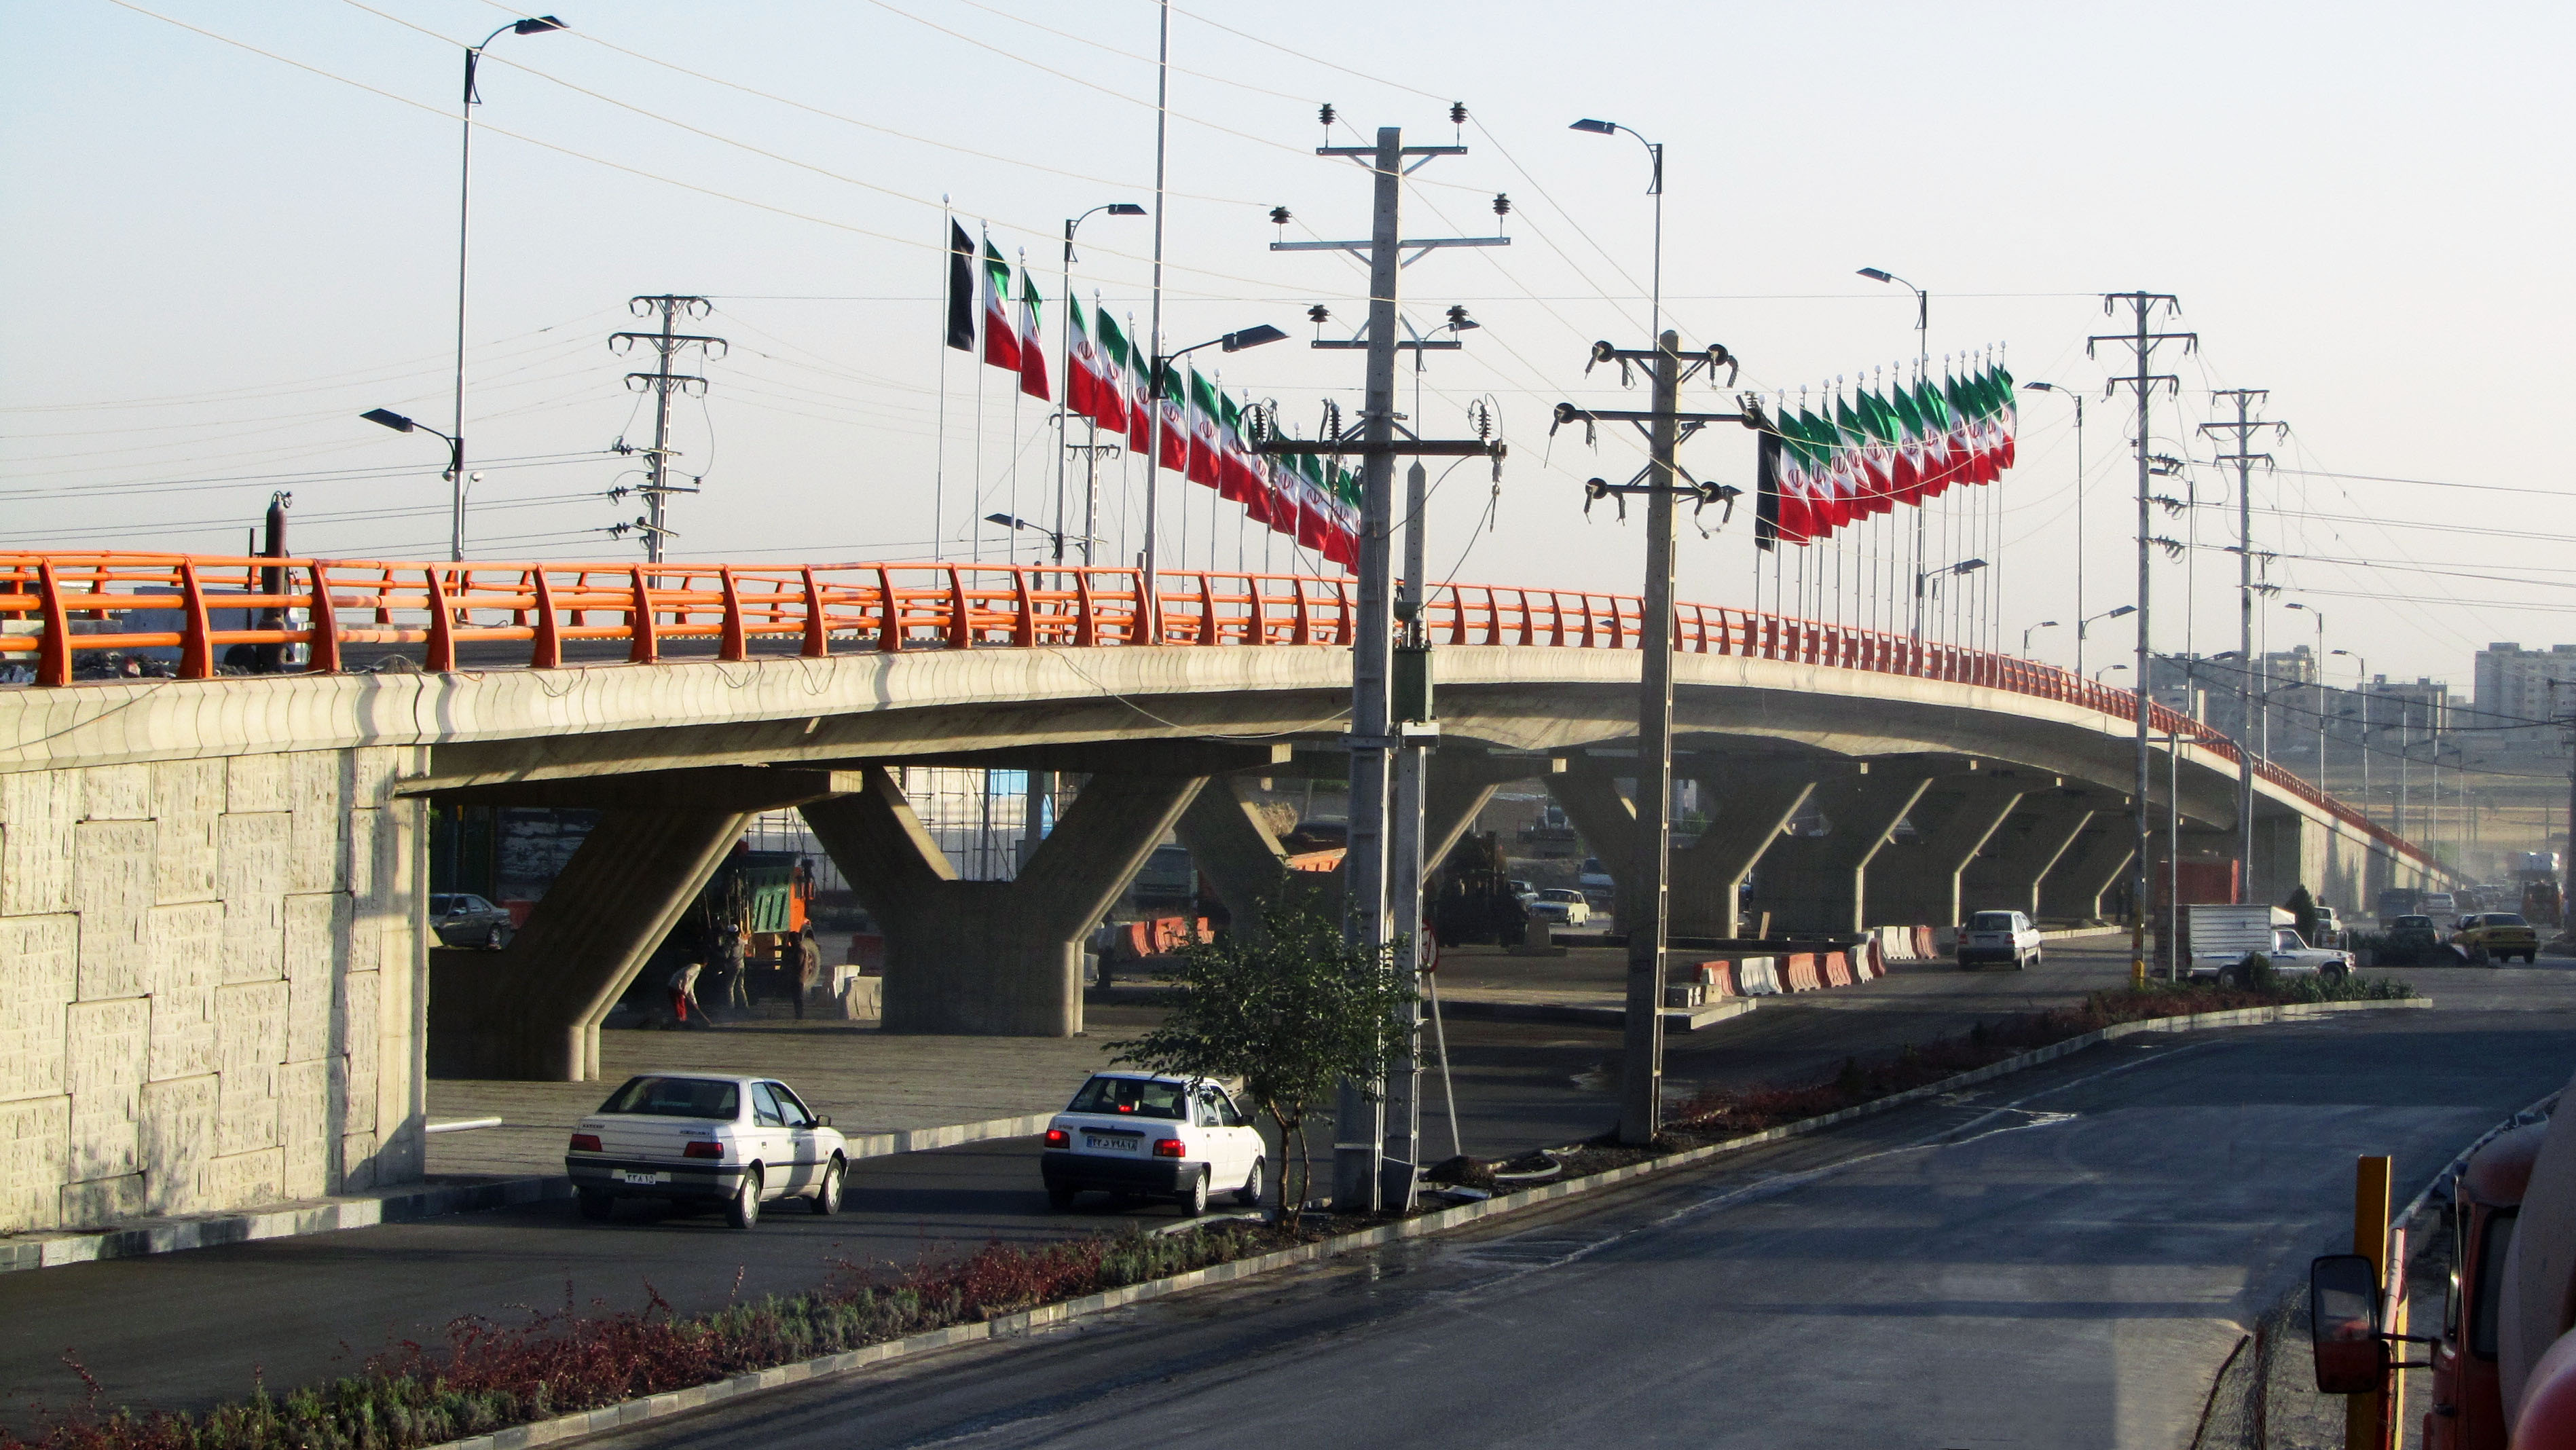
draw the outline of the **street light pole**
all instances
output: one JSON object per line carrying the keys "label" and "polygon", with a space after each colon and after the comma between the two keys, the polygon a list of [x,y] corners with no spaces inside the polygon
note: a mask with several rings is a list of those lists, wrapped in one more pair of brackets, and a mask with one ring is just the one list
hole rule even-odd
{"label": "street light pole", "polygon": [[2369,709],[2368,674],[2366,658],[2346,650],[2336,649],[2330,654],[2354,659],[2357,668],[2356,691],[2361,697],[2361,712],[2359,743],[2359,751],[2361,774],[2361,798],[2363,814],[2367,817],[2371,808],[2370,756],[2369,737],[2370,728]]}
{"label": "street light pole", "polygon": [[2315,628],[2316,642],[2313,654],[2318,692],[2318,749],[2316,765],[2316,785],[2320,791],[2326,791],[2326,719],[2323,671],[2326,654],[2323,639],[2325,617],[2323,612],[2303,603],[2286,602],[2285,607],[2309,613]]}
{"label": "street light pole", "polygon": [[[1119,216],[1144,215],[1144,207],[1124,202],[1098,205],[1065,222],[1061,273],[1063,302],[1060,376],[1064,392],[1056,413],[1059,438],[1052,557],[1056,565],[1062,565],[1067,534],[1065,512],[1066,456],[1073,448],[1068,437],[1072,372],[1070,356],[1075,302],[1069,270],[1075,261],[1074,240],[1079,223],[1102,211]],[[1090,536],[1097,534],[1096,519],[1087,508],[1083,531],[1083,562],[1087,566],[1092,562]],[[1096,507],[1096,452],[1087,453],[1093,473],[1092,500]],[[1096,419],[1091,425],[1087,450],[1098,449]]]}
{"label": "street light pole", "polygon": [[[1894,274],[1875,267],[1863,267],[1856,274],[1876,281],[1904,286],[1915,294],[1918,304],[1917,330],[1918,336],[1918,383],[1928,378],[1928,291]],[[1926,557],[1925,510],[1919,499],[1914,508],[1915,523],[1912,566],[1918,580],[1910,635],[1918,658],[1921,646],[1923,597],[1919,585]]]}
{"label": "street light pole", "polygon": [[[2025,390],[2055,393],[2070,400],[2074,408],[2074,429],[2076,453],[2075,524],[2077,536],[2075,555],[2075,612],[2081,622],[2085,616],[2085,557],[2089,540],[2085,525],[2085,496],[2087,479],[2084,440],[2084,399],[2082,394],[2044,381],[2032,381],[2024,385]],[[2079,621],[2075,667],[2080,676],[2085,668],[2083,655],[2084,631]]]}
{"label": "street light pole", "polygon": [[2058,621],[2047,620],[2023,630],[2022,656],[2027,659],[2030,655],[2031,639],[2036,630],[2060,626]]}
{"label": "street light pole", "polygon": [[479,101],[476,84],[480,58],[487,47],[504,32],[529,35],[564,29],[566,23],[551,15],[519,19],[499,27],[465,52],[461,107],[460,186],[456,342],[452,431],[448,436],[453,450],[449,475],[452,486],[451,523],[451,561],[461,561],[464,556],[466,479],[463,437],[467,316],[472,122],[473,108]]}

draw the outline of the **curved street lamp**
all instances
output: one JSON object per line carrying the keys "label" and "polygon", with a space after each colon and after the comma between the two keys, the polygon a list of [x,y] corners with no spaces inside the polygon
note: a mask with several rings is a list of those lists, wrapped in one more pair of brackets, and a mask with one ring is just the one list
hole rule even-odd
{"label": "curved street lamp", "polygon": [[[2075,511],[2077,542],[2075,557],[2075,611],[2081,620],[2085,607],[2085,545],[2087,537],[2084,518],[2084,503],[2086,479],[2084,439],[2084,398],[2080,392],[2047,382],[2034,380],[2023,384],[2025,391],[2054,393],[2070,400],[2073,404],[2076,453],[2076,488]],[[2084,671],[2083,654],[2084,635],[2080,627],[2077,639],[2076,670],[2080,674]]]}
{"label": "curved street lamp", "polygon": [[[1069,415],[1071,380],[1070,343],[1074,301],[1070,270],[1076,259],[1073,240],[1080,223],[1101,212],[1114,216],[1147,216],[1146,207],[1130,202],[1100,204],[1065,221],[1062,256],[1063,313],[1060,377],[1064,393],[1056,415],[1059,438],[1053,553],[1053,562],[1061,566],[1067,534],[1065,515],[1066,453],[1071,451],[1065,425]],[[1087,454],[1093,480],[1080,539],[1084,566],[1090,566],[1097,527],[1096,452]],[[1097,449],[1095,425],[1090,448]]]}
{"label": "curved street lamp", "polygon": [[1663,226],[1664,150],[1662,143],[1649,140],[1632,129],[1614,122],[1587,118],[1570,123],[1569,129],[1594,134],[1609,135],[1623,132],[1630,135],[1647,148],[1651,163],[1651,176],[1648,194],[1655,198],[1654,210],[1649,339],[1661,335],[1660,287],[1661,243]]}
{"label": "curved street lamp", "polygon": [[480,43],[465,50],[461,108],[460,189],[456,345],[452,433],[448,435],[452,450],[450,474],[453,484],[451,523],[451,561],[462,561],[464,551],[466,482],[464,464],[463,419],[467,315],[472,123],[473,107],[478,104],[477,77],[482,52],[502,34],[532,35],[567,29],[567,24],[551,14],[519,19],[496,28]]}

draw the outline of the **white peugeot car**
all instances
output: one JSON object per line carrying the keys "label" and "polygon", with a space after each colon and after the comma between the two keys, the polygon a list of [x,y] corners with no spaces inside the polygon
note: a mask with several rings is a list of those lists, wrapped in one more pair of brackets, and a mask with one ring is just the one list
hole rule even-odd
{"label": "white peugeot car", "polygon": [[758,1221],[763,1201],[803,1196],[814,1214],[834,1214],[841,1205],[848,1160],[847,1142],[828,1117],[815,1115],[785,1084],[769,1078],[661,1071],[631,1078],[571,1134],[565,1161],[584,1218],[606,1220],[621,1196],[724,1204],[733,1228],[748,1228]]}
{"label": "white peugeot car", "polygon": [[2019,911],[1981,911],[1973,913],[1958,934],[1956,953],[1959,966],[1964,969],[1988,962],[2008,963],[2017,970],[2041,964],[2043,953],[2043,936],[2029,917]]}
{"label": "white peugeot car", "polygon": [[1261,1202],[1266,1164],[1262,1136],[1224,1088],[1213,1082],[1142,1073],[1107,1072],[1092,1076],[1045,1131],[1041,1170],[1051,1206],[1063,1211],[1085,1190],[1103,1190],[1123,1200],[1150,1197],[1176,1199],[1188,1214],[1203,1213],[1214,1190],[1230,1190],[1238,1204],[1255,1207]]}
{"label": "white peugeot car", "polygon": [[1583,892],[1565,889],[1541,889],[1525,908],[1530,918],[1572,927],[1586,926],[1590,924],[1591,908]]}

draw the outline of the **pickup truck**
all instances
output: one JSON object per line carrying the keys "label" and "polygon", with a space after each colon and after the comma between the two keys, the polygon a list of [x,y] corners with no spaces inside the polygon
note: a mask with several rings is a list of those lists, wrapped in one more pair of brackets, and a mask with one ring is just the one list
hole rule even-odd
{"label": "pickup truck", "polygon": [[2196,904],[2187,907],[2191,937],[2189,979],[2239,987],[2248,981],[2247,961],[2259,953],[2278,975],[2318,975],[2329,981],[2342,980],[2354,970],[2352,957],[2344,950],[2309,946],[2291,925],[2291,913],[2279,907]]}

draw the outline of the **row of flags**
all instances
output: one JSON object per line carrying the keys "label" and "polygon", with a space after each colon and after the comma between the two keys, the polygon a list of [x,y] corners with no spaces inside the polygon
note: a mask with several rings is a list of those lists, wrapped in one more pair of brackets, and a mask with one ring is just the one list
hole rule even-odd
{"label": "row of flags", "polygon": [[1784,393],[1776,410],[1764,421],[1758,472],[1757,543],[1764,548],[1823,539],[1856,520],[1888,512],[1899,503],[1919,506],[1954,486],[1992,484],[2015,460],[2016,415],[2012,377],[2001,364],[1989,363],[1968,374],[1894,385],[1883,393],[1864,388],[1810,413],[1802,399],[1793,411]]}
{"label": "row of flags", "polygon": [[[1271,457],[1253,452],[1244,405],[1223,394],[1191,367],[1185,377],[1167,362],[1158,399],[1149,382],[1150,350],[1132,343],[1110,314],[1095,306],[1087,322],[1079,300],[1067,297],[1066,409],[1125,439],[1130,449],[1242,506],[1248,517],[1348,570],[1358,565],[1359,479],[1336,463],[1313,456]],[[977,311],[981,312],[981,360],[1016,374],[1021,394],[1053,402],[1040,319],[1043,299],[1023,259],[1018,271],[1015,313],[1012,265],[986,237],[980,256],[964,229],[951,221],[947,346],[971,353],[978,352]]]}

